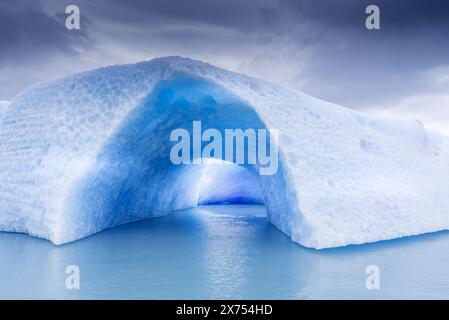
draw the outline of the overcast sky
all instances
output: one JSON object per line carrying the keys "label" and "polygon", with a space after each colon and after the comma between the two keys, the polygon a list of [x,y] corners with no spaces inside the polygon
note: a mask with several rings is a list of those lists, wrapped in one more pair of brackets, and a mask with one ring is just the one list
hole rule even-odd
{"label": "overcast sky", "polygon": [[[351,108],[382,114],[415,118],[434,128],[449,133],[449,0],[385,0],[375,1],[353,0],[261,0],[257,1],[227,0],[34,0],[0,0],[0,100],[10,100],[21,90],[30,85],[105,65],[134,62],[170,55],[179,55],[205,61],[227,69],[269,80]],[[68,31],[65,27],[65,7],[70,4],[78,5],[81,11],[81,29]],[[381,30],[367,30],[365,26],[365,8],[370,4],[379,5],[381,12]]]}

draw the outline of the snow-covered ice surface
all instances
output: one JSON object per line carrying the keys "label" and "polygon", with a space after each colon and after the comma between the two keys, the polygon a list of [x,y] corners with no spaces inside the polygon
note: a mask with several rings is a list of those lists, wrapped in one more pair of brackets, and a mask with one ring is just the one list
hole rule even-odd
{"label": "snow-covered ice surface", "polygon": [[0,115],[5,112],[6,112],[7,109],[10,103],[9,101],[1,100],[0,101]]}
{"label": "snow-covered ice surface", "polygon": [[[174,210],[191,207],[216,199],[235,198],[243,187],[229,181],[246,181],[248,188],[260,188],[244,197],[256,200],[263,197],[270,221],[294,241],[308,247],[322,248],[364,243],[441,230],[449,228],[449,138],[427,130],[417,122],[380,119],[265,82],[223,70],[201,62],[177,57],[169,57],[136,64],[107,67],[29,88],[17,96],[0,116],[0,230],[28,233],[60,244],[78,239],[119,224],[168,214]],[[201,120],[204,128],[266,128],[279,130],[279,170],[274,176],[257,176],[257,166],[247,166],[245,170],[231,170],[229,175],[210,173],[211,165],[191,165],[175,166],[170,161],[170,132],[177,127],[191,130],[193,120]]]}

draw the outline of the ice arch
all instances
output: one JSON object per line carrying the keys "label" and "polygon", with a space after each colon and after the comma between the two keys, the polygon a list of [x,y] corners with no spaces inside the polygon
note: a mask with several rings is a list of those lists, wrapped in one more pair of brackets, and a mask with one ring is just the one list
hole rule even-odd
{"label": "ice arch", "polygon": [[[22,232],[48,239],[58,244],[75,240],[119,224],[166,214],[173,210],[196,205],[200,197],[196,177],[204,172],[199,166],[173,166],[168,160],[168,135],[173,128],[190,128],[192,120],[201,120],[206,127],[227,128],[266,128],[279,130],[279,169],[274,176],[258,176],[262,197],[267,207],[270,221],[294,241],[309,247],[322,248],[369,242],[440,230],[449,229],[449,138],[429,131],[415,121],[397,121],[380,119],[313,98],[302,93],[223,70],[204,63],[177,57],[167,57],[137,64],[107,67],[30,88],[18,95],[0,115],[0,230]],[[251,172],[257,171],[257,164],[245,168]]]}
{"label": "ice arch", "polygon": [[[173,211],[196,206],[202,202],[207,202],[211,198],[199,199],[204,194],[200,189],[208,166],[191,164],[177,165],[173,164],[170,158],[170,150],[174,143],[170,142],[169,138],[172,131],[181,128],[193,135],[192,121],[200,121],[203,129],[213,128],[220,131],[225,137],[224,129],[263,129],[265,126],[258,115],[250,106],[221,87],[207,81],[181,73],[173,73],[169,80],[160,81],[146,97],[134,109],[108,139],[96,156],[96,163],[76,186],[67,202],[70,204],[69,211],[74,213],[61,219],[64,241],[78,238],[80,234],[91,234],[99,230],[131,221],[165,215]],[[245,165],[245,170],[238,172],[240,178],[245,178],[250,187],[256,183],[260,185],[261,197],[268,208],[277,208],[269,211],[273,221],[282,221],[275,212],[289,212],[288,201],[284,192],[272,192],[273,185],[280,190],[288,187],[282,163],[277,173],[271,176],[258,176],[257,165]],[[212,186],[224,197],[229,190],[218,183]],[[229,183],[233,172],[227,172],[224,183]],[[248,171],[252,173],[251,177],[245,175]],[[209,167],[213,164],[208,162]]]}

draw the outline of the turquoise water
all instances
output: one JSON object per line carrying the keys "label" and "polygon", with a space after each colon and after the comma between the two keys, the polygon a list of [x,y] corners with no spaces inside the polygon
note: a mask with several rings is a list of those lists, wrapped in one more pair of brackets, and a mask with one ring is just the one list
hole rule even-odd
{"label": "turquoise water", "polygon": [[[263,206],[234,206],[206,206],[177,212],[169,216],[126,225],[111,229],[85,239],[62,246],[54,246],[50,242],[30,237],[22,234],[0,233],[0,298],[51,299],[223,299],[339,299],[418,298],[449,298],[449,233],[445,232],[372,244],[319,251],[305,248],[293,243],[279,231],[268,223]],[[368,290],[365,286],[365,268],[369,265],[378,265],[380,272],[380,290]],[[80,290],[68,290],[65,285],[67,265],[78,265],[80,270]]]}

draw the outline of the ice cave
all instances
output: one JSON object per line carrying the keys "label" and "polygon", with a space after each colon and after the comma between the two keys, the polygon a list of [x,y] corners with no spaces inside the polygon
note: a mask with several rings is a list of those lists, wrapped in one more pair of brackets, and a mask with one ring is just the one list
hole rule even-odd
{"label": "ice cave", "polygon": [[[441,230],[449,228],[449,137],[428,130],[414,119],[398,120],[382,119],[323,101],[300,92],[218,68],[202,62],[179,57],[165,57],[135,64],[111,66],[37,85],[23,91],[10,102],[0,104],[0,230],[25,233],[50,240],[56,244],[71,242],[117,225],[169,214],[176,210],[214,203],[265,203],[270,222],[294,241],[306,247],[324,248],[364,243]],[[271,175],[259,175],[260,163],[239,165],[211,158],[198,165],[175,165],[170,160],[170,133],[177,128],[191,130],[193,121],[200,121],[205,129],[212,128],[224,133],[225,129],[276,129],[280,137],[269,140],[279,151],[277,172]]]}

